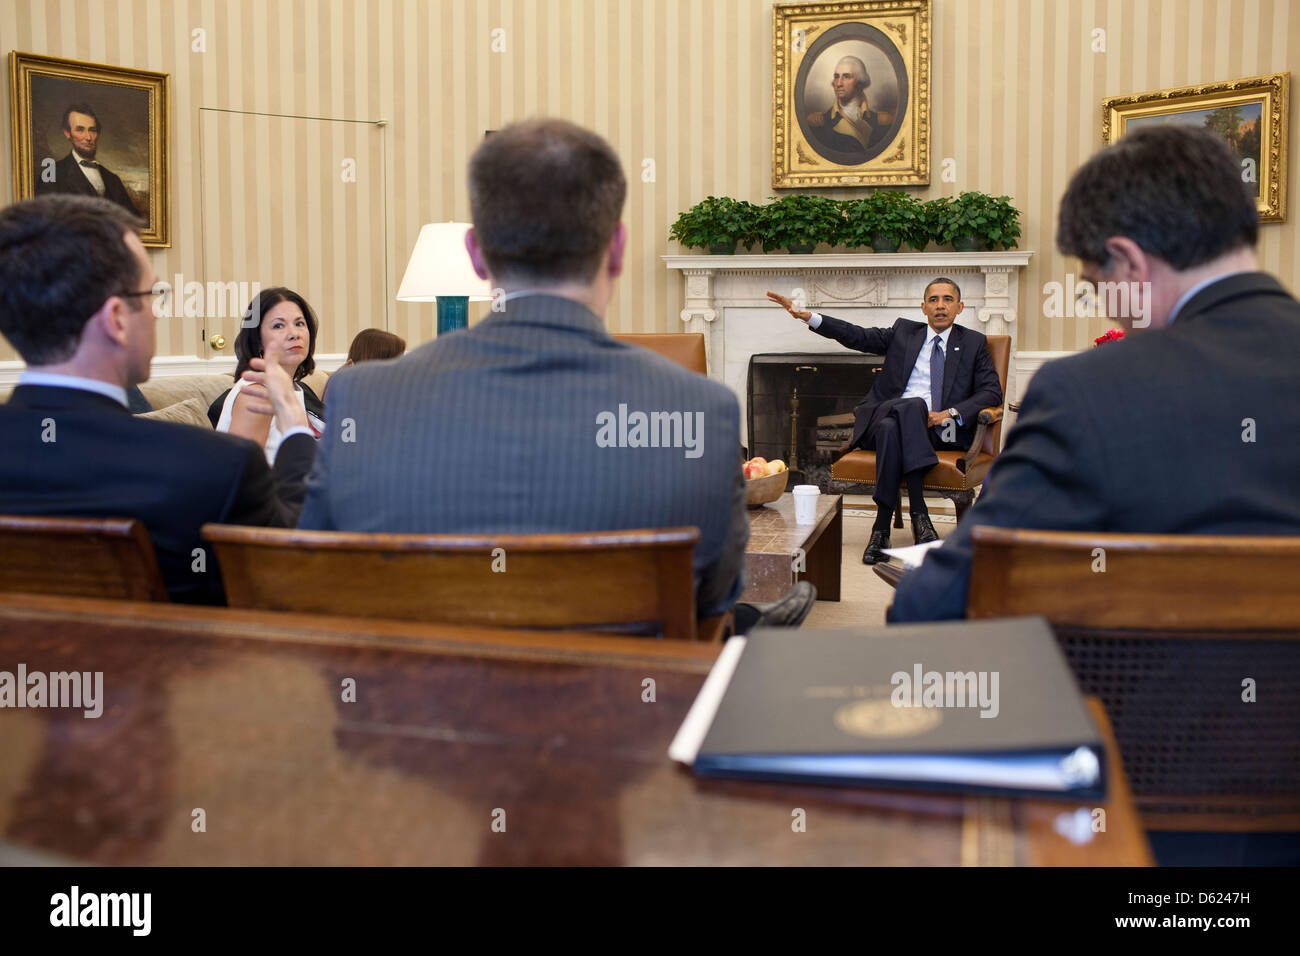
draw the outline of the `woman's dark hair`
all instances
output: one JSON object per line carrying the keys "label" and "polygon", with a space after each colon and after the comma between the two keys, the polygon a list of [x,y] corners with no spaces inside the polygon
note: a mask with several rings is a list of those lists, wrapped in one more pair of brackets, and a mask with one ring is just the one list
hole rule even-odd
{"label": "woman's dark hair", "polygon": [[370,328],[360,331],[354,338],[348,352],[347,358],[353,365],[366,361],[391,359],[400,356],[406,349],[406,341],[396,335],[376,328]]}
{"label": "woman's dark hair", "polygon": [[[261,325],[268,311],[276,305],[288,301],[297,305],[301,310],[309,328],[309,344],[306,357],[296,370],[294,376],[295,382],[311,374],[315,370],[314,353],[318,328],[318,322],[311,308],[301,295],[284,286],[260,291],[253,299],[244,313],[244,325],[235,340],[234,347],[237,363],[234,376],[237,381],[250,367],[250,359],[263,356],[264,349],[261,334]],[[255,323],[251,318],[254,313],[258,315]]]}

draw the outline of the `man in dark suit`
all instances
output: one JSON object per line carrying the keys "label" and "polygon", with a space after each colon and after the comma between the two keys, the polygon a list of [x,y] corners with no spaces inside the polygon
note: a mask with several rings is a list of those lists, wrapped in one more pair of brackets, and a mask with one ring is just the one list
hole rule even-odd
{"label": "man in dark suit", "polygon": [[790,299],[772,291],[766,294],[814,331],[858,351],[885,356],[884,364],[866,398],[855,409],[855,425],[850,445],[876,452],[876,483],[873,497],[879,510],[863,560],[867,565],[887,560],[891,518],[898,503],[902,482],[907,483],[913,534],[917,544],[938,539],[923,499],[924,474],[938,462],[935,449],[969,449],[980,410],[1002,404],[1001,385],[983,334],[953,323],[963,309],[960,291],[954,280],[939,276],[924,289],[922,307],[927,324],[899,318],[891,328],[868,328],[796,308]]}
{"label": "man in dark suit", "polygon": [[249,377],[269,393],[257,404],[289,424],[272,472],[260,447],[251,441],[188,425],[136,418],[127,410],[127,389],[148,379],[155,346],[155,317],[150,298],[156,278],[131,216],[103,199],[52,195],[28,200],[0,210],[0,331],[28,363],[8,403],[0,407],[0,513],[76,517],[126,517],[141,520],[151,536],[166,584],[174,600],[209,604],[221,601],[220,578],[198,530],[206,522],[294,527],[315,448],[302,406],[274,355],[258,361]]}
{"label": "man in dark suit", "polygon": [[101,131],[98,118],[87,104],[75,104],[66,108],[63,119],[63,134],[72,146],[70,153],[54,165],[54,179],[48,182],[43,175],[37,175],[36,195],[66,194],[102,197],[119,205],[133,215],[141,215],[120,178],[96,160],[98,141]]}
{"label": "man in dark suit", "polygon": [[[466,240],[474,270],[493,284],[496,297],[492,313],[474,327],[442,336],[393,361],[364,363],[336,373],[329,388],[329,419],[299,527],[378,532],[471,533],[553,533],[696,525],[701,535],[694,557],[698,614],[725,613],[739,598],[749,525],[739,461],[739,402],[726,387],[609,335],[602,321],[623,265],[627,229],[619,222],[627,187],[618,158],[602,138],[563,120],[536,120],[510,125],[483,141],[469,162],[469,196],[474,225]],[[785,601],[764,613],[764,624],[796,624],[807,613],[815,592],[804,582]]]}
{"label": "man in dark suit", "polygon": [[903,621],[963,617],[968,599],[973,526],[1139,533],[1300,534],[1300,441],[1300,305],[1273,277],[1258,271],[1254,250],[1258,230],[1255,202],[1228,147],[1207,131],[1172,125],[1134,131],[1096,155],[1076,173],[1061,202],[1057,246],[1064,255],[1079,257],[1084,281],[1109,283],[1098,296],[1129,307],[1113,318],[1135,331],[1121,341],[1047,363],[1034,374],[1004,449],[986,479],[982,495],[942,547],[930,551],[921,567],[902,577],[889,619]]}

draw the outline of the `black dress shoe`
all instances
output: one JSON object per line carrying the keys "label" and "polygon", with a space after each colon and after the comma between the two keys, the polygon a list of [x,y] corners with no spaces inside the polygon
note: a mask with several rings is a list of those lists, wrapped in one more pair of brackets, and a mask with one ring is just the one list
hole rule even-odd
{"label": "black dress shoe", "polygon": [[911,521],[915,544],[922,544],[939,540],[939,536],[932,523],[928,513],[913,514]]}
{"label": "black dress shoe", "polygon": [[863,554],[863,563],[869,565],[888,561],[890,556],[883,553],[884,549],[891,547],[888,533],[881,531],[873,530],[868,544]]}
{"label": "black dress shoe", "polygon": [[797,628],[804,620],[812,608],[816,598],[816,587],[807,581],[800,581],[783,597],[777,601],[766,605],[756,605],[760,612],[760,617],[754,626]]}

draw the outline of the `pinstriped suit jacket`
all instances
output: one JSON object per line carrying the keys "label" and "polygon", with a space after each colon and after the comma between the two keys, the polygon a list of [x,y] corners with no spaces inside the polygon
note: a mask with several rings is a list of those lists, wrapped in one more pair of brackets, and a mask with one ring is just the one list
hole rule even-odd
{"label": "pinstriped suit jacket", "polygon": [[[445,335],[393,361],[364,363],[336,373],[329,387],[326,433],[321,440],[299,526],[306,529],[420,533],[544,533],[694,525],[701,531],[695,554],[697,605],[700,614],[723,612],[738,599],[749,527],[739,463],[739,407],[731,390],[643,349],[614,341],[594,312],[570,300],[545,294],[517,298],[473,328]],[[637,411],[702,413],[701,455],[690,458],[685,447],[630,447],[639,437],[617,426]],[[601,423],[616,422],[597,442]]]}

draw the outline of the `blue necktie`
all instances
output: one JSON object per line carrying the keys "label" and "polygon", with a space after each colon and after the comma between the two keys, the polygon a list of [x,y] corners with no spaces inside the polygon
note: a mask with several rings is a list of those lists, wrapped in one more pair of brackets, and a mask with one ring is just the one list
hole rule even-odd
{"label": "blue necktie", "polygon": [[943,408],[943,400],[942,396],[944,369],[944,356],[943,343],[941,337],[936,335],[933,345],[930,361],[931,393],[931,400],[930,411],[937,411]]}

